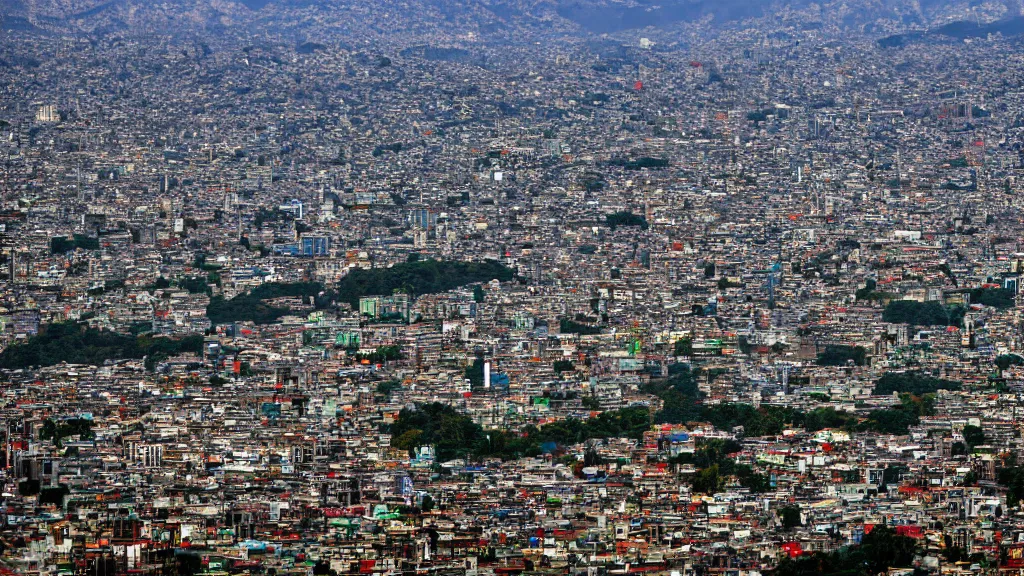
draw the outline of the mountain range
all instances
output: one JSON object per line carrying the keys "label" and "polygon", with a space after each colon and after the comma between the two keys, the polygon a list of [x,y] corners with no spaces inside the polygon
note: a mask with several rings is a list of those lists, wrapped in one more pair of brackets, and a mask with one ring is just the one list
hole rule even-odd
{"label": "mountain range", "polygon": [[[843,29],[897,33],[947,25],[982,7],[987,22],[976,22],[977,28],[1021,16],[1021,0],[826,0],[818,3],[811,0],[365,0],[69,0],[7,0],[0,4],[0,24],[4,29],[42,32],[102,34],[128,30],[234,32],[258,31],[299,36],[322,34],[357,37],[386,38],[396,32],[425,38],[442,35],[510,41],[556,35],[601,35],[699,22],[708,26],[734,25],[759,18],[798,20],[804,26],[831,25]],[[1017,29],[1012,26],[995,27],[1004,30]]]}

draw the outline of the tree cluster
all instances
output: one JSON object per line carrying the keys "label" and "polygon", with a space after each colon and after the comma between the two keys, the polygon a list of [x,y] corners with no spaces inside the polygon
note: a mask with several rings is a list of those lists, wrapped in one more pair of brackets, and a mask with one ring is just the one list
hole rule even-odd
{"label": "tree cluster", "polygon": [[971,303],[1003,309],[1015,306],[1014,297],[1014,292],[1010,290],[1002,288],[993,288],[975,288],[970,291],[970,299]]}
{"label": "tree cluster", "polygon": [[729,477],[735,477],[739,484],[754,493],[766,492],[770,487],[770,480],[766,475],[755,472],[747,464],[738,464],[734,455],[743,448],[735,440],[707,439],[700,442],[693,454],[682,454],[674,460],[678,463],[691,464],[698,470],[692,481],[693,492],[713,494],[721,489]]}
{"label": "tree cluster", "polygon": [[556,360],[553,364],[553,368],[556,373],[569,372],[573,372],[575,369],[575,364],[570,360]]}
{"label": "tree cluster", "polygon": [[994,361],[997,367],[1002,371],[1007,369],[1011,366],[1024,365],[1024,357],[1017,354],[1003,354],[996,357]]}
{"label": "tree cluster", "polygon": [[373,295],[390,295],[397,291],[408,293],[413,296],[443,292],[474,283],[488,282],[495,279],[502,281],[511,281],[514,275],[512,270],[495,261],[477,262],[468,262],[424,260],[397,264],[389,268],[359,269],[353,270],[339,282],[337,292],[339,301],[347,302],[356,309],[360,298]]}
{"label": "tree cluster", "polygon": [[1024,466],[1017,466],[1016,465],[1006,467],[1000,470],[997,475],[997,482],[1007,488],[1006,501],[1006,505],[1010,507],[1016,507],[1024,497]]}
{"label": "tree cluster", "polygon": [[390,397],[394,391],[401,389],[402,385],[400,381],[396,379],[381,381],[376,386],[375,390],[377,394],[384,396]]}
{"label": "tree cluster", "polygon": [[719,430],[729,430],[742,426],[745,436],[767,436],[780,434],[789,425],[799,426],[802,422],[804,414],[797,410],[774,406],[762,406],[758,408],[747,404],[729,403],[705,407],[702,419],[711,423]]}
{"label": "tree cluster", "polygon": [[471,365],[466,368],[464,372],[464,378],[469,380],[471,389],[481,388],[484,384],[484,367],[485,361],[481,358],[476,358]]}
{"label": "tree cluster", "polygon": [[390,428],[393,447],[411,451],[419,446],[432,445],[439,460],[458,458],[491,457],[510,459],[540,454],[547,448],[580,443],[593,439],[617,437],[639,438],[650,426],[649,411],[641,406],[603,412],[594,418],[583,420],[571,418],[551,423],[540,428],[529,426],[521,434],[497,430],[486,430],[448,404],[431,403],[403,409]]}
{"label": "tree cluster", "polygon": [[947,308],[937,301],[919,302],[912,300],[892,300],[885,307],[882,318],[884,322],[908,324],[914,326],[961,326],[965,311],[964,307],[956,306]]}
{"label": "tree cluster", "polygon": [[873,395],[890,395],[895,392],[901,394],[906,393],[919,396],[925,394],[932,394],[940,390],[960,390],[963,385],[959,382],[942,379],[917,372],[887,372],[876,381]]}
{"label": "tree cluster", "polygon": [[857,366],[864,366],[866,362],[866,356],[867,352],[865,348],[861,346],[835,345],[827,345],[823,351],[818,353],[816,363],[820,366],[844,366],[851,362]]}
{"label": "tree cluster", "polygon": [[643,392],[657,396],[663,401],[662,409],[655,414],[655,422],[662,423],[680,424],[701,419],[703,395],[699,390],[697,382],[698,373],[685,364],[674,364],[669,367],[669,377],[664,380],[653,381],[643,387]]}
{"label": "tree cluster", "polygon": [[229,300],[219,295],[212,298],[207,308],[207,315],[214,324],[249,321],[259,324],[271,324],[291,312],[289,309],[266,304],[263,300],[286,297],[314,298],[314,305],[318,308],[327,307],[334,295],[325,291],[322,284],[315,282],[300,282],[298,283],[265,283],[244,294],[240,294]]}
{"label": "tree cluster", "polygon": [[378,346],[373,352],[356,354],[356,359],[360,361],[365,360],[373,364],[382,364],[389,361],[394,361],[401,358],[401,348],[397,345],[390,345],[386,346]]}
{"label": "tree cluster", "polygon": [[583,323],[564,317],[559,319],[559,329],[560,333],[576,334],[583,335],[594,335],[601,334],[601,327],[598,325],[592,325]]}
{"label": "tree cluster", "polygon": [[645,230],[648,228],[648,223],[644,217],[627,211],[621,211],[606,215],[606,223],[613,231],[618,227],[638,227]]}
{"label": "tree cluster", "polygon": [[50,245],[51,253],[56,254],[62,254],[76,249],[89,250],[98,250],[100,246],[98,238],[91,237],[80,234],[74,234],[72,238],[62,237],[55,237],[51,238]]}
{"label": "tree cluster", "polygon": [[916,549],[916,543],[913,538],[898,534],[895,529],[885,525],[875,525],[871,531],[864,535],[859,545],[842,548],[833,552],[805,555],[795,558],[785,558],[774,572],[775,576],[864,576],[887,572],[889,568],[904,568],[912,565]]}
{"label": "tree cluster", "polygon": [[131,335],[93,328],[81,323],[70,322],[43,326],[37,335],[31,337],[24,343],[12,345],[0,353],[0,369],[18,369],[36,366],[51,366],[64,362],[75,364],[101,365],[108,360],[148,358],[147,366],[151,368],[155,363],[174,355],[186,352],[202,353],[203,336],[196,335],[178,339],[158,337],[149,334]]}
{"label": "tree cluster", "polygon": [[43,424],[40,434],[40,439],[53,441],[56,447],[61,447],[64,438],[75,436],[82,440],[93,439],[96,434],[92,431],[93,421],[82,418],[78,418],[56,421],[49,417]]}

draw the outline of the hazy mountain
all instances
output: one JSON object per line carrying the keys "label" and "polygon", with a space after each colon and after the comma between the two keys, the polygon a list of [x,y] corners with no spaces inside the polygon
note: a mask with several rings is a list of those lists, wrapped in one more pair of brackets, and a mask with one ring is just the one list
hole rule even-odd
{"label": "hazy mountain", "polygon": [[72,32],[88,33],[132,29],[147,29],[156,28],[171,32],[178,30],[197,30],[211,26],[233,25],[247,18],[249,10],[240,4],[230,0],[170,0],[166,2],[152,2],[144,0],[8,0],[0,4],[0,14],[4,28],[32,29],[37,31]]}
{"label": "hazy mountain", "polygon": [[0,3],[0,16],[6,29],[91,33],[118,30],[190,31],[259,30],[267,34],[348,36],[387,39],[399,30],[405,38],[421,36],[425,42],[436,35],[526,42],[546,35],[615,33],[633,29],[658,28],[698,21],[713,26],[759,18],[790,19],[803,26],[830,24],[842,29],[877,30],[880,36],[901,31],[901,27],[924,28],[966,19],[978,5],[986,9],[986,22],[1019,16],[1021,0],[1002,0],[986,3],[968,0],[770,0],[517,0],[126,0],[9,0]]}
{"label": "hazy mountain", "polygon": [[991,34],[1000,34],[1006,37],[1016,37],[1024,35],[1024,17],[1014,16],[987,23],[979,23],[975,21],[955,21],[940,27],[926,31],[917,31],[893,35],[878,40],[879,45],[884,48],[891,48],[900,47],[915,42],[927,40],[939,40],[943,39],[962,40],[970,38],[984,38]]}

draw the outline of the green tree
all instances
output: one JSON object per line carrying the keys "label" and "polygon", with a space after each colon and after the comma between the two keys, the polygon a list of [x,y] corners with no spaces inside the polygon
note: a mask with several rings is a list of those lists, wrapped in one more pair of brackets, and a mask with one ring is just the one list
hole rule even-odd
{"label": "green tree", "polygon": [[400,450],[405,450],[409,452],[411,456],[416,448],[422,445],[423,430],[413,428],[406,430],[398,436],[392,439],[391,446]]}
{"label": "green tree", "polygon": [[414,296],[444,292],[469,284],[485,282],[497,279],[503,282],[512,281],[514,274],[512,270],[495,261],[477,262],[458,262],[427,260],[421,260],[413,262],[398,263],[388,268],[358,269],[352,271],[342,279],[337,288],[338,301],[349,303],[353,308],[357,308],[360,297],[378,295],[391,295],[397,290]]}
{"label": "green tree", "polygon": [[376,393],[380,395],[390,397],[393,392],[401,388],[402,386],[400,381],[396,379],[387,380],[379,382],[376,387]]}
{"label": "green tree", "polygon": [[902,480],[903,476],[909,472],[909,470],[906,466],[900,465],[889,465],[883,470],[882,481],[883,486],[887,486],[898,483]]}
{"label": "green tree", "polygon": [[571,372],[575,370],[575,364],[570,360],[556,360],[553,364],[553,368],[556,373]]}
{"label": "green tree", "polygon": [[723,276],[719,278],[717,283],[717,287],[722,290],[732,287],[742,287],[742,284],[734,283],[730,281],[727,277]]}
{"label": "green tree", "polygon": [[484,367],[485,361],[480,358],[476,358],[471,365],[466,368],[464,372],[464,378],[469,380],[470,382],[471,389],[480,388],[484,386]]}
{"label": "green tree", "polygon": [[886,372],[881,378],[876,381],[873,395],[890,395],[894,392],[912,394],[917,396],[934,393],[939,390],[960,390],[963,385],[959,382],[937,378],[918,372]]}
{"label": "green tree", "polygon": [[889,568],[909,567],[913,561],[915,550],[915,543],[912,538],[896,534],[894,530],[884,525],[876,525],[870,533],[865,535],[860,545],[845,547],[832,552],[804,554],[797,558],[785,558],[773,572],[773,576],[873,576],[880,573],[886,573]]}
{"label": "green tree", "polygon": [[963,426],[962,433],[963,437],[966,443],[971,450],[980,445],[985,444],[986,440],[983,429],[977,426],[969,425]]}
{"label": "green tree", "polygon": [[711,423],[718,429],[727,430],[742,426],[745,436],[769,436],[781,434],[788,425],[798,426],[803,423],[804,416],[802,412],[788,408],[772,406],[764,406],[757,408],[747,404],[730,403],[705,407],[700,418]]}
{"label": "green tree", "polygon": [[675,342],[673,352],[675,356],[686,356],[688,357],[693,355],[693,346],[692,339],[688,337],[684,337]]}
{"label": "green tree", "polygon": [[823,429],[836,428],[844,428],[857,423],[857,419],[855,415],[839,412],[831,407],[824,407],[822,408],[817,408],[807,413],[804,419],[804,428],[810,432],[815,432]]}
{"label": "green tree", "polygon": [[433,445],[438,459],[446,460],[458,457],[489,456],[512,458],[540,454],[542,445],[550,443],[554,446],[581,443],[594,439],[621,437],[639,439],[650,426],[650,414],[645,407],[638,406],[602,412],[595,417],[584,420],[570,418],[550,423],[539,429],[531,426],[519,433],[513,434],[498,430],[485,430],[447,404],[431,403],[403,409],[390,428],[393,446],[402,449],[423,445]]}
{"label": "green tree", "polygon": [[919,425],[919,416],[905,407],[874,410],[869,413],[866,419],[857,425],[857,430],[866,432],[871,431],[885,434],[902,435],[908,434],[909,427]]}
{"label": "green tree", "polygon": [[693,491],[698,493],[713,494],[721,489],[722,479],[720,473],[719,466],[714,464],[697,472],[693,480]]}
{"label": "green tree", "polygon": [[862,538],[861,547],[866,557],[871,573],[885,573],[891,568],[911,567],[915,553],[916,545],[912,538],[900,535],[892,528],[884,525],[875,525],[873,529]]}
{"label": "green tree", "polygon": [[802,525],[801,515],[799,507],[793,505],[789,505],[780,508],[777,513],[784,531],[790,531],[794,528]]}
{"label": "green tree", "polygon": [[92,328],[83,323],[69,322],[42,326],[38,333],[23,343],[9,346],[0,353],[0,368],[17,369],[35,366],[50,366],[64,362],[79,364],[101,365],[108,360],[123,359],[139,359],[149,356],[154,362],[184,352],[201,353],[203,338],[199,335],[176,339],[157,337],[147,334],[132,335]]}
{"label": "green tree", "polygon": [[387,345],[385,346],[378,346],[372,353],[359,353],[355,355],[356,359],[360,361],[365,360],[373,364],[382,364],[401,359],[401,348],[397,345]]}
{"label": "green tree", "polygon": [[220,295],[214,296],[207,307],[207,317],[215,324],[220,324],[234,322],[251,321],[257,324],[271,324],[289,313],[289,309],[265,304],[265,300],[285,297],[300,298],[306,301],[312,297],[317,308],[325,308],[333,298],[333,294],[325,289],[322,284],[314,282],[300,282],[298,283],[265,283],[247,293],[238,295],[229,300]]}
{"label": "green tree", "polygon": [[819,366],[844,366],[851,362],[857,366],[864,366],[866,363],[866,356],[867,352],[865,348],[861,346],[833,345],[827,345],[824,351],[820,352],[817,357],[816,362]]}
{"label": "green tree", "polygon": [[1009,466],[999,471],[997,475],[998,483],[1007,488],[1006,501],[1007,506],[1012,507],[1016,507],[1024,496],[1024,467],[1018,466]]}
{"label": "green tree", "polygon": [[659,397],[663,401],[662,409],[656,413],[654,418],[656,423],[671,423],[676,424],[699,420],[702,416],[700,404],[703,398],[697,383],[697,374],[686,364],[674,364],[669,367],[669,377],[665,380],[655,380],[643,386],[641,391]]}
{"label": "green tree", "polygon": [[567,318],[561,318],[559,324],[559,332],[567,334],[592,335],[601,334],[601,326],[597,326],[578,322]]}
{"label": "green tree", "polygon": [[1000,308],[1011,308],[1015,305],[1013,291],[1002,288],[978,288],[971,290],[970,295],[971,303]]}
{"label": "green tree", "polygon": [[50,487],[42,488],[39,493],[39,504],[42,505],[51,504],[61,508],[64,503],[64,499],[70,492],[68,486],[62,484],[56,487]]}
{"label": "green tree", "polygon": [[1024,365],[1024,357],[1017,354],[1005,354],[995,357],[995,363],[1001,372],[1007,370],[1010,366],[1019,365]]}
{"label": "green tree", "polygon": [[755,494],[767,492],[771,489],[770,478],[764,474],[751,472],[749,473],[738,473],[737,475],[740,485],[749,490]]}
{"label": "green tree", "polygon": [[886,306],[883,312],[883,321],[891,323],[903,323],[918,326],[960,326],[965,312],[964,308],[960,307],[947,308],[937,301],[919,302],[911,300],[892,300]]}
{"label": "green tree", "polygon": [[643,217],[627,211],[621,211],[606,215],[606,223],[613,231],[618,227],[638,227],[645,230],[648,228],[648,223]]}

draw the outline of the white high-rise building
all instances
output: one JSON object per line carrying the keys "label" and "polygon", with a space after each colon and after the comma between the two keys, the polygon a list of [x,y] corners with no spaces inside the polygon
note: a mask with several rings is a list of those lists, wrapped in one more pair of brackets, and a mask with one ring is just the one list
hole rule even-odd
{"label": "white high-rise building", "polygon": [[36,120],[40,122],[53,123],[60,121],[60,115],[55,105],[45,105],[38,108],[36,115]]}

